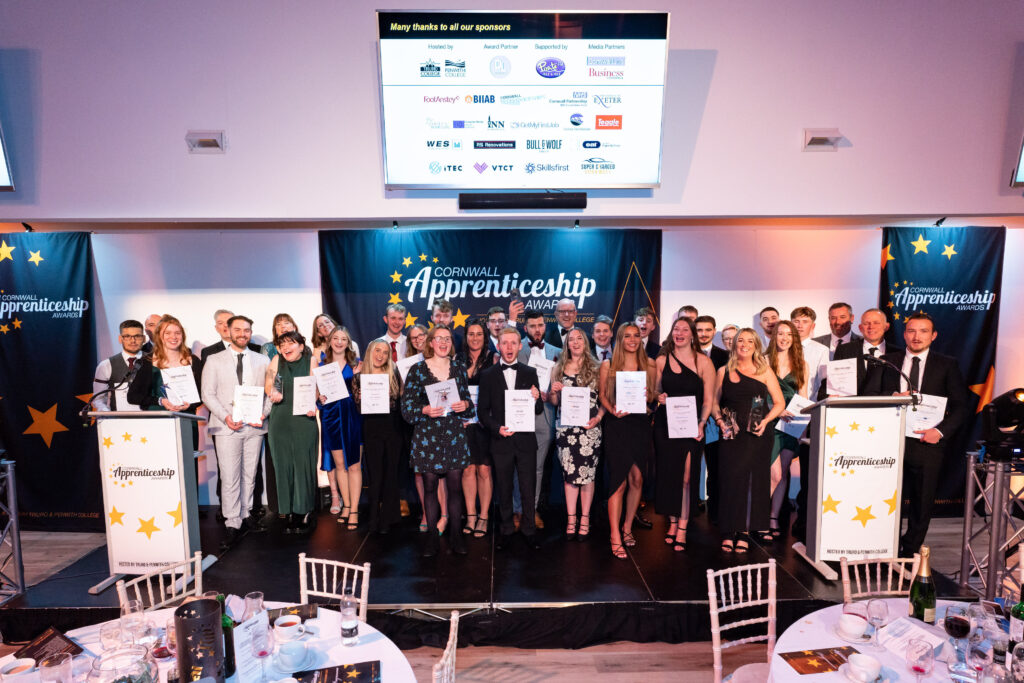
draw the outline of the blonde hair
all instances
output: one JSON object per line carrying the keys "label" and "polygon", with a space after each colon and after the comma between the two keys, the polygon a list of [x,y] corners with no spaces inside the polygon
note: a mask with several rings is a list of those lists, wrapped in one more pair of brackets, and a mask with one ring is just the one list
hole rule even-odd
{"label": "blonde hair", "polygon": [[[639,327],[633,322],[625,322],[618,329],[612,356],[609,363],[607,395],[613,402],[615,397],[615,378],[616,372],[623,369],[627,355],[622,342],[628,328],[636,329],[639,336]],[[648,395],[653,395],[655,389],[654,384],[654,379],[649,371],[650,363],[643,344],[640,343],[634,355],[638,371],[643,371],[647,373],[647,385]]]}
{"label": "blonde hair", "polygon": [[584,342],[584,350],[579,365],[578,373],[576,377],[579,386],[595,386],[599,371],[599,366],[597,360],[590,351],[589,342],[580,328],[574,328],[566,334],[565,346],[552,372],[552,381],[560,381],[564,376],[565,369],[571,354],[568,347],[569,337],[575,333],[582,337]]}
{"label": "blonde hair", "polygon": [[[741,334],[750,334],[754,341],[754,350],[752,358],[756,373],[761,374],[770,368],[767,360],[763,354],[761,341],[759,336],[751,327],[745,327],[738,331],[733,341],[733,347],[726,368],[728,373],[735,372],[739,361],[737,353],[738,346],[737,342]],[[796,339],[794,345],[799,343]]]}
{"label": "blonde hair", "polygon": [[152,363],[154,367],[160,368],[169,362],[162,338],[162,333],[166,326],[171,325],[177,326],[181,330],[182,336],[181,343],[179,350],[183,364],[191,366],[193,357],[187,343],[186,335],[182,324],[176,317],[169,315],[163,315],[158,323],[153,342]]}
{"label": "blonde hair", "polygon": [[[390,396],[394,397],[399,395],[401,389],[399,379],[395,370],[395,366],[392,357],[390,344],[382,340],[374,340],[368,345],[360,374],[387,374],[389,377]],[[386,363],[379,371],[375,366],[373,360],[373,355],[374,351],[377,346],[382,346],[386,347]]]}
{"label": "blonde hair", "polygon": [[346,327],[340,326],[336,326],[323,341],[326,342],[325,357],[325,362],[330,363],[335,361],[333,348],[330,342],[335,335],[343,332],[348,339],[348,343],[344,353],[344,361],[346,365],[353,366],[357,365],[357,359],[351,335]]}

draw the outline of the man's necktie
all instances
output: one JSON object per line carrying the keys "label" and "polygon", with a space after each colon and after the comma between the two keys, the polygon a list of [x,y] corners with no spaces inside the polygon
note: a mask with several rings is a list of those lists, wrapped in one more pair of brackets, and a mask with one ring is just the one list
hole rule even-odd
{"label": "man's necktie", "polygon": [[869,354],[874,358],[877,354],[878,348],[877,346],[873,346],[869,348]]}
{"label": "man's necktie", "polygon": [[608,360],[609,356],[609,352],[607,349],[603,349],[605,350],[602,350],[602,361],[604,360]]}
{"label": "man's necktie", "polygon": [[393,362],[398,362],[397,345],[397,341],[390,341],[390,345],[392,352],[392,358]]}
{"label": "man's necktie", "polygon": [[239,385],[243,384],[243,353],[237,354],[236,373]]}
{"label": "man's necktie", "polygon": [[131,373],[134,367],[135,363],[137,359],[134,357],[130,357],[127,361],[128,365],[128,369],[129,373]]}
{"label": "man's necktie", "polygon": [[920,391],[920,359],[917,355],[912,358],[912,365],[909,373],[910,391]]}

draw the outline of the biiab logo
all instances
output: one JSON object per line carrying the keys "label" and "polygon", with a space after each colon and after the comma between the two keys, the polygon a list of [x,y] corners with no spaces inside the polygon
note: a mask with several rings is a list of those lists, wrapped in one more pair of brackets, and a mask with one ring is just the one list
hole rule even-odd
{"label": "biiab logo", "polygon": [[550,57],[539,60],[536,65],[536,70],[539,75],[545,78],[552,79],[563,75],[566,69],[565,63],[560,58]]}
{"label": "biiab logo", "polygon": [[495,95],[465,95],[464,101],[468,104],[495,104]]}

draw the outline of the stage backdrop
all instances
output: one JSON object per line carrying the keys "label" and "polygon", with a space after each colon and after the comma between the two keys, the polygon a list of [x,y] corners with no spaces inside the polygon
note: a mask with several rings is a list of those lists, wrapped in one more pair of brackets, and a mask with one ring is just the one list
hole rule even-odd
{"label": "stage backdrop", "polygon": [[890,326],[886,341],[903,348],[904,318],[915,312],[924,311],[933,318],[938,335],[932,345],[935,350],[956,358],[970,391],[967,404],[969,415],[956,440],[949,446],[936,502],[948,513],[961,512],[966,471],[963,453],[974,445],[979,428],[978,413],[992,399],[995,380],[995,363],[1005,237],[1005,227],[954,227],[898,228],[883,228],[879,305],[889,316]]}
{"label": "stage backdrop", "polygon": [[644,305],[655,309],[660,298],[661,238],[660,230],[418,230],[329,230],[320,233],[321,282],[325,310],[347,327],[361,348],[385,332],[383,317],[388,303],[402,303],[407,309],[407,327],[418,322],[428,325],[432,300],[445,297],[453,304],[454,328],[464,328],[468,319],[485,316],[491,306],[501,306],[507,310],[514,289],[518,289],[527,308],[541,309],[550,323],[558,300],[567,297],[576,302],[579,325],[589,333],[595,316],[606,313],[616,324],[632,319],[635,311]]}
{"label": "stage backdrop", "polygon": [[93,274],[90,235],[86,233],[0,233],[0,378],[0,435],[8,457],[15,460],[20,517],[25,528],[102,531],[98,459],[95,429],[82,427],[77,414],[91,394],[93,372],[97,364],[93,307]]}

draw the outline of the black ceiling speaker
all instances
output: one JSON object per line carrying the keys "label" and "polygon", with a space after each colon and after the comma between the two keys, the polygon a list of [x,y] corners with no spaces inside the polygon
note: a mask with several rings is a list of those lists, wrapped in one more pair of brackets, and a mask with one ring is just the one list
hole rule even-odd
{"label": "black ceiling speaker", "polygon": [[558,192],[530,193],[459,193],[459,210],[531,209],[550,210],[573,209],[585,209],[587,205],[587,194],[583,192]]}

